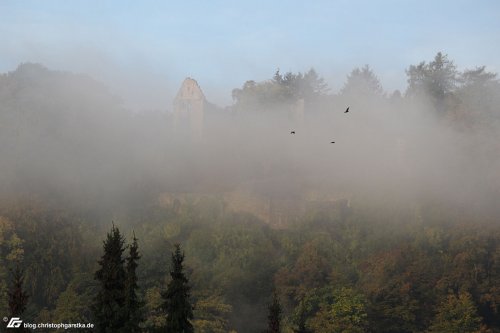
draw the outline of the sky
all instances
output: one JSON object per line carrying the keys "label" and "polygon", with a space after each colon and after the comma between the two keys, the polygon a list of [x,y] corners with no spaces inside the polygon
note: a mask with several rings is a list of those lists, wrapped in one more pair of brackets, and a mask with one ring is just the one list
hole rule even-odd
{"label": "sky", "polygon": [[208,100],[222,106],[231,105],[231,90],[240,87],[248,80],[262,81],[271,78],[278,67],[281,71],[303,72],[312,67],[327,81],[333,93],[341,88],[348,73],[354,68],[370,64],[387,92],[406,89],[405,70],[409,65],[431,60],[441,50],[461,69],[484,65],[491,71],[500,72],[500,0],[451,0],[432,1],[400,0],[364,1],[358,0],[326,1],[231,1],[227,0],[197,1],[106,1],[54,0],[36,1],[0,0],[0,73],[12,71],[22,62],[42,63],[49,68],[87,74],[103,82],[114,92],[122,97],[126,105],[139,110],[169,110],[174,97],[184,77],[193,77],[198,81]]}

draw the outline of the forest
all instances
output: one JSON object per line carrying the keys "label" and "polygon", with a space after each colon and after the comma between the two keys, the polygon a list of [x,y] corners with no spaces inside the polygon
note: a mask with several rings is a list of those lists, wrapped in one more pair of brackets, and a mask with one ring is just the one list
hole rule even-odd
{"label": "forest", "polygon": [[[500,83],[496,74],[482,66],[461,70],[441,51],[434,58],[408,67],[405,73],[408,84],[406,91],[385,92],[374,71],[367,65],[352,70],[339,92],[333,92],[313,68],[303,73],[276,72],[260,83],[250,80],[232,91],[233,104],[225,109],[211,104],[205,116],[204,143],[181,141],[173,129],[171,112],[164,110],[137,113],[122,106],[121,99],[101,83],[85,75],[51,70],[39,64],[26,63],[0,77],[0,316],[19,317],[30,323],[95,323],[94,332],[175,332],[172,319],[181,312],[188,324],[184,332],[210,333],[291,332],[407,333],[414,332],[500,332]],[[270,202],[284,211],[279,221],[263,215],[226,195],[244,191],[257,201]],[[184,300],[170,297],[174,288],[183,289]],[[296,117],[297,105],[302,106],[303,116]]]}

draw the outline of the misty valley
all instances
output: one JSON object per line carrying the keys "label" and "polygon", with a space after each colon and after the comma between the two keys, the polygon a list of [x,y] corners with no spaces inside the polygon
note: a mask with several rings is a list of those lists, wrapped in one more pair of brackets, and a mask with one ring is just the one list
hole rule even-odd
{"label": "misty valley", "polygon": [[[172,104],[157,110],[136,110],[125,105],[121,96],[103,83],[89,75],[51,69],[38,63],[24,63],[0,76],[0,318],[6,317],[0,329],[7,332],[12,317],[27,323],[93,323],[94,329],[67,329],[78,332],[315,333],[331,332],[412,333],[500,332],[500,80],[484,66],[460,70],[447,55],[439,52],[435,57],[407,67],[404,73],[408,84],[405,91],[385,91],[373,69],[367,65],[352,70],[339,90],[333,90],[315,69],[294,73],[277,70],[264,81],[249,80],[230,91],[233,103],[224,107],[212,103],[195,77],[184,79]],[[19,331],[44,332],[50,329],[20,327]]]}

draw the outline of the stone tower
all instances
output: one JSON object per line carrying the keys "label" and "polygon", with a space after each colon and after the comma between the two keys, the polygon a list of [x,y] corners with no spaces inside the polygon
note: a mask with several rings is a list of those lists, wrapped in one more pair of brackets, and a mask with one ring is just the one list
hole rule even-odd
{"label": "stone tower", "polygon": [[206,106],[206,99],[197,82],[197,81],[191,78],[186,78],[183,82],[173,102],[174,112],[174,124],[176,133],[182,135],[189,135],[193,141],[197,141],[201,140],[203,132],[204,114],[204,110]]}

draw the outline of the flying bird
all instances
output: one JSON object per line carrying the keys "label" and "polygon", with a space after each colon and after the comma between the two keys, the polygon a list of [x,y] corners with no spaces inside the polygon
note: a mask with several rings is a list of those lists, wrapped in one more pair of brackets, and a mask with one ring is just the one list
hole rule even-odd
{"label": "flying bird", "polygon": [[336,142],[334,141],[329,142],[332,144]]}
{"label": "flying bird", "polygon": [[348,106],[344,113],[348,113],[349,112],[349,108]]}
{"label": "flying bird", "polygon": [[290,134],[295,134],[295,131],[291,131]]}

